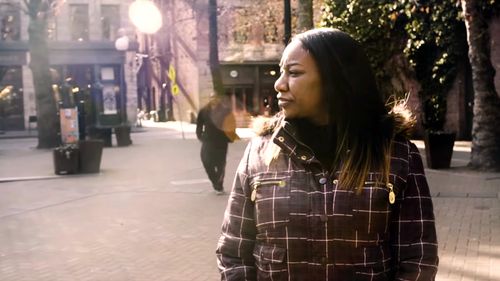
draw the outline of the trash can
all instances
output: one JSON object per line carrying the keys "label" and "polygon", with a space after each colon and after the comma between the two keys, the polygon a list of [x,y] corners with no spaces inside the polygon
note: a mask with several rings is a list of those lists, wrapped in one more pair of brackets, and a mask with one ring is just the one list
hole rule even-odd
{"label": "trash can", "polygon": [[130,126],[119,126],[114,129],[117,142],[117,145],[120,146],[127,146],[131,144],[132,144],[131,138],[130,137],[130,133],[131,129]]}
{"label": "trash can", "polygon": [[79,158],[79,151],[78,147],[74,146],[61,146],[53,149],[53,160],[54,164],[55,174],[60,175],[69,174],[73,174],[78,172]]}
{"label": "trash can", "polygon": [[111,147],[112,145],[112,129],[110,128],[98,128],[92,127],[94,128],[89,129],[89,136],[91,139],[95,139],[102,140],[104,145],[104,147]]}
{"label": "trash can", "polygon": [[79,142],[79,151],[80,155],[79,160],[79,171],[82,173],[99,173],[102,155],[104,144],[104,140],[93,139],[88,140],[83,140]]}

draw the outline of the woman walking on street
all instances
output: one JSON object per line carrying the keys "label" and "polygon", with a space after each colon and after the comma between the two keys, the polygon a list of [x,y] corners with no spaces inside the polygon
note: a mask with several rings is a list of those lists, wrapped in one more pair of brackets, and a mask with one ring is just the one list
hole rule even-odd
{"label": "woman walking on street", "polygon": [[240,163],[229,199],[217,248],[217,257],[222,280],[336,280],[340,281],[363,280],[434,280],[438,266],[437,243],[432,203],[420,155],[415,145],[407,139],[412,121],[402,103],[390,109],[386,107],[383,97],[378,91],[368,61],[359,44],[347,34],[335,29],[315,29],[296,36],[284,51],[280,64],[281,74],[275,84],[281,112],[264,124],[259,135],[251,140]]}
{"label": "woman walking on street", "polygon": [[197,120],[196,133],[197,137],[202,143],[200,154],[203,166],[208,176],[217,195],[224,195],[224,190],[223,184],[224,180],[228,143],[233,142],[239,138],[235,132],[236,128],[235,120],[229,103],[227,97],[220,97],[213,95],[210,99],[209,103],[202,108],[198,114]]}

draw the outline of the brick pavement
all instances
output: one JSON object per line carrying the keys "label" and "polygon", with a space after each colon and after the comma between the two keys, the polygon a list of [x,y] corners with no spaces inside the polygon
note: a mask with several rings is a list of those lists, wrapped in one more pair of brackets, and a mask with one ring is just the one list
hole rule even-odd
{"label": "brick pavement", "polygon": [[[199,143],[194,139],[193,126],[185,126],[184,141],[177,127],[169,123],[170,128],[147,128],[142,132],[133,134],[134,145],[127,147],[112,147],[104,150],[101,174],[92,175],[54,176],[50,151],[33,149],[36,139],[0,139],[0,242],[0,280],[146,280],[218,280],[214,252],[227,196],[214,196],[198,159]],[[498,196],[500,174],[472,172],[460,167],[465,161],[458,158],[453,161],[456,167],[446,171],[427,170],[434,200],[441,260],[437,281],[474,280],[479,281],[500,280],[500,206]],[[230,145],[225,185],[229,187],[236,166],[246,143],[243,141]],[[34,176],[54,178],[26,181],[1,182],[4,178],[20,178]]]}

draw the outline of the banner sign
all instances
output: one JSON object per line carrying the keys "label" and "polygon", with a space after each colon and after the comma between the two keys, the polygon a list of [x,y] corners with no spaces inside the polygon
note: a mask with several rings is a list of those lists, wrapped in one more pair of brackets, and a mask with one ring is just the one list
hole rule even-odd
{"label": "banner sign", "polygon": [[60,114],[61,134],[62,144],[70,144],[77,143],[79,139],[78,113],[76,106],[75,108],[64,108],[60,109]]}
{"label": "banner sign", "polygon": [[102,94],[103,102],[103,112],[106,116],[107,115],[117,114],[117,103],[115,90],[113,85],[107,85],[103,86]]}

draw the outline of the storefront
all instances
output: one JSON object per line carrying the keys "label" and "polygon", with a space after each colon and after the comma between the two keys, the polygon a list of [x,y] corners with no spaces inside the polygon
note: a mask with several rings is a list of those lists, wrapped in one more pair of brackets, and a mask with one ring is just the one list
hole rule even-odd
{"label": "storefront", "polygon": [[236,115],[247,115],[252,116],[270,114],[275,113],[278,109],[276,95],[274,88],[274,84],[279,75],[279,69],[278,62],[249,62],[245,63],[222,63],[221,68],[224,87],[226,95],[230,95],[233,105],[233,110]]}
{"label": "storefront", "polygon": [[[50,47],[50,66],[53,88],[58,88],[66,81],[70,83],[73,89],[70,95],[54,90],[55,99],[59,106],[79,106],[81,102],[87,102],[85,112],[92,115],[89,122],[97,127],[114,127],[126,122],[126,90],[124,78],[124,54],[116,50],[112,42],[87,42],[83,43],[71,42],[51,42]],[[36,104],[30,73],[23,73],[23,71],[30,72],[27,60],[27,45],[22,42],[2,42],[0,46],[0,130],[25,130],[31,116],[36,115]]]}
{"label": "storefront", "polygon": [[24,130],[24,107],[23,70],[22,66],[26,64],[26,48],[23,44],[12,42],[5,43],[0,46],[0,127],[0,131],[9,130]]}

